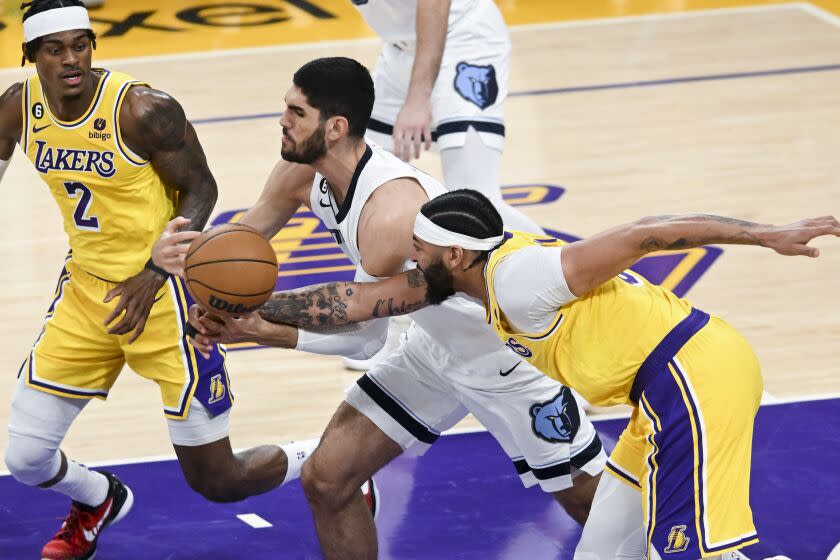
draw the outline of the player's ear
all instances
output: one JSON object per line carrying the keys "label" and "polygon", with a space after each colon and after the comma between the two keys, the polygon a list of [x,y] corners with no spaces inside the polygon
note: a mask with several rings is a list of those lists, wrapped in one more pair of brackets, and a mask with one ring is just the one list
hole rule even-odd
{"label": "player's ear", "polygon": [[349,131],[349,123],[345,116],[335,116],[328,119],[326,130],[327,140],[334,142],[348,135]]}
{"label": "player's ear", "polygon": [[[451,270],[459,267],[464,259],[464,252],[463,248],[456,246],[450,246],[444,251],[443,260],[446,267]],[[462,265],[460,268],[464,268]]]}

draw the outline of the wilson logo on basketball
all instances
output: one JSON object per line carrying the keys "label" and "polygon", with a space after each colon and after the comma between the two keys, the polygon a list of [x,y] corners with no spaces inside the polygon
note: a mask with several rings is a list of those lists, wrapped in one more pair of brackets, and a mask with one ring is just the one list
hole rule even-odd
{"label": "wilson logo on basketball", "polygon": [[[353,281],[356,268],[335,242],[330,232],[311,211],[300,211],[293,216],[288,223],[271,241],[279,263],[275,290],[290,290],[313,284],[328,282]],[[653,283],[668,288],[681,298],[708,269],[723,251],[716,247],[703,247],[693,249],[655,253],[639,261],[631,268]],[[543,184],[506,185],[502,189],[504,200],[514,206],[541,205],[556,202],[566,192],[563,187]],[[226,211],[214,219],[213,225],[237,222],[247,209]],[[546,228],[546,234],[570,242],[580,238],[571,234]],[[229,345],[233,349],[244,349],[256,347],[252,344]]]}
{"label": "wilson logo on basketball", "polygon": [[260,307],[260,305],[252,306],[248,307],[241,304],[234,304],[219,298],[211,293],[209,296],[209,304],[213,309],[224,312],[228,314],[246,314]]}

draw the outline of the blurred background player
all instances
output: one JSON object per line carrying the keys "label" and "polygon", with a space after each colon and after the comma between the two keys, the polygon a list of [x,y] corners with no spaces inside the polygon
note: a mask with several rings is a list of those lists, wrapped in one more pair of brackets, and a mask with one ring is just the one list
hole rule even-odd
{"label": "blurred background player", "polygon": [[[520,211],[503,202],[500,187],[500,169],[505,132],[503,106],[507,93],[511,44],[507,28],[500,12],[492,0],[352,0],[360,13],[383,42],[374,73],[376,99],[367,134],[370,139],[407,161],[420,156],[421,149],[428,150],[435,141],[439,147],[445,185],[450,189],[467,188],[479,190],[494,202],[510,230],[541,231],[536,223]],[[393,331],[380,354],[368,360],[344,359],[345,366],[363,371],[393,350],[397,343],[397,331]]]}
{"label": "blurred background player", "polygon": [[67,457],[58,449],[70,425],[92,397],[105,397],[125,364],[159,385],[172,442],[188,484],[211,501],[234,501],[269,490],[298,475],[301,461],[317,441],[288,445],[291,466],[280,446],[264,446],[233,455],[228,435],[229,411],[232,401],[223,348],[213,348],[206,360],[189,345],[183,333],[190,299],[181,280],[166,274],[149,257],[158,236],[178,241],[190,240],[198,231],[176,232],[180,227],[199,231],[207,221],[218,193],[198,138],[177,101],[124,74],[90,67],[95,40],[86,10],[78,0],[43,0],[25,4],[23,58],[36,64],[37,74],[10,87],[0,98],[0,178],[7,167],[17,142],[32,162],[59,205],[71,247],[41,334],[24,362],[12,400],[5,462],[12,475],[23,484],[52,489],[72,498],[72,507],[59,531],[40,553],[47,560],[89,559],[95,554],[99,531],[126,515],[133,503],[132,491],[112,474],[92,471]]}
{"label": "blurred background player", "polygon": [[[551,494],[579,524],[585,522],[605,458],[598,435],[568,389],[548,378],[506,348],[483,322],[483,310],[478,302],[455,297],[442,306],[411,315],[414,322],[398,349],[373,367],[352,386],[327,427],[319,446],[303,467],[302,483],[313,512],[323,553],[327,559],[372,559],[378,554],[375,527],[358,491],[359,485],[404,452],[420,456],[440,435],[471,411],[501,445],[526,486],[538,485]],[[365,127],[374,102],[374,86],[367,69],[351,58],[317,58],[296,71],[280,123],[283,128],[282,155],[256,204],[239,219],[272,239],[302,205],[309,207],[329,230],[345,254],[355,263],[357,281],[380,282],[412,266],[409,261],[414,215],[427,200],[447,191],[439,182],[381,148],[365,143]],[[388,321],[371,321],[355,331],[338,334],[310,332],[333,314],[341,314],[343,292],[308,299],[305,287],[298,292],[277,294],[257,313],[219,323],[202,321],[195,306],[192,319],[204,334],[225,342],[248,341],[318,353],[368,357],[384,344]],[[551,421],[535,415],[542,406],[558,412]],[[400,300],[381,301],[381,308],[402,307]],[[293,321],[311,330],[300,330],[281,323]],[[206,337],[198,336],[198,344],[207,353]],[[415,270],[411,280],[423,282],[422,274]]]}

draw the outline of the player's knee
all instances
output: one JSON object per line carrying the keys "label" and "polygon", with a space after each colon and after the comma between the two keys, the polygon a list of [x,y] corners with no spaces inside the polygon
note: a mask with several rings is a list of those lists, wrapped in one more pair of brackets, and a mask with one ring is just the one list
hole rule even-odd
{"label": "player's knee", "polygon": [[327,505],[337,506],[350,500],[359,487],[336,466],[330,466],[320,459],[317,452],[310,459],[303,464],[301,475],[301,483],[308,500],[313,506],[322,505]]}
{"label": "player's knee", "polygon": [[15,479],[27,485],[36,486],[45,482],[55,476],[56,464],[60,465],[60,458],[56,458],[57,450],[47,448],[32,438],[10,435],[4,458],[6,467]]}

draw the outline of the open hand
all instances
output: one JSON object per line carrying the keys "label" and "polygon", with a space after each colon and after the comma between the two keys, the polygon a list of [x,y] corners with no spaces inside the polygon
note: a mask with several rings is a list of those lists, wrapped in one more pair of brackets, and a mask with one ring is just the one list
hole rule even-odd
{"label": "open hand", "polygon": [[820,254],[819,249],[807,245],[812,239],[826,235],[840,237],[840,223],[834,216],[824,216],[818,218],[808,219],[782,226],[772,226],[761,232],[758,235],[762,245],[773,249],[780,254],[789,256],[800,255],[812,257],[816,257]]}
{"label": "open hand", "polygon": [[122,335],[134,331],[128,341],[129,344],[133,343],[143,332],[151,309],[155,301],[155,296],[167,280],[163,277],[150,269],[144,268],[141,272],[119,284],[108,292],[102,302],[107,303],[119,296],[119,302],[104,321],[104,325],[109,326],[120,314],[124,313],[122,319],[115,325],[108,329],[108,334]]}
{"label": "open hand", "polygon": [[419,158],[421,142],[425,150],[429,150],[432,142],[431,135],[432,111],[430,98],[420,96],[409,96],[406,100],[397,117],[394,126],[393,134],[394,154],[405,161],[409,161],[413,158]]}
{"label": "open hand", "polygon": [[179,216],[167,223],[161,235],[153,246],[151,256],[155,265],[174,275],[183,276],[185,258],[192,240],[199,236],[202,232],[194,231],[178,231],[190,224],[191,220]]}

